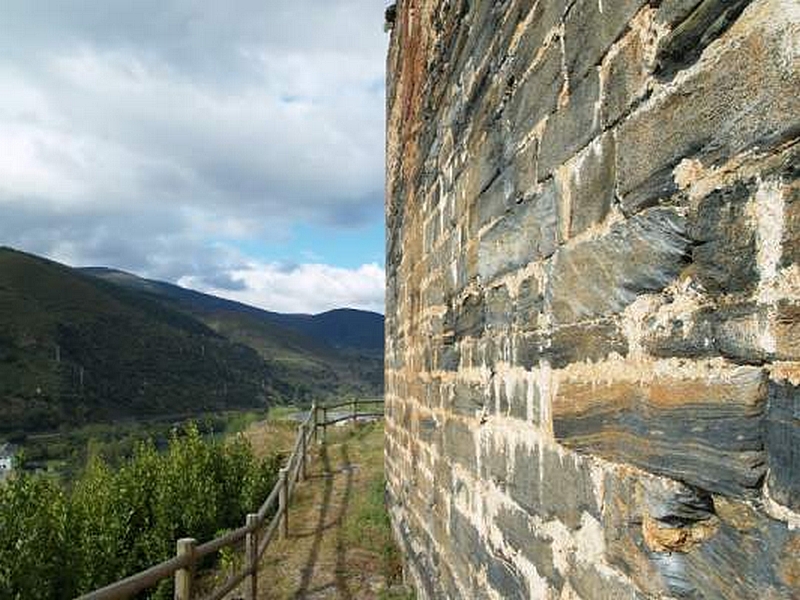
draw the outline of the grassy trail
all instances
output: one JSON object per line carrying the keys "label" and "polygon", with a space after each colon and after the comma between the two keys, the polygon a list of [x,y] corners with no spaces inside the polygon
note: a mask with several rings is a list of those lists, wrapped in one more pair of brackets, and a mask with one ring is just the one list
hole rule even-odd
{"label": "grassy trail", "polygon": [[[299,483],[290,506],[289,539],[276,541],[263,556],[259,578],[259,597],[263,600],[305,599],[312,600],[330,599],[359,600],[365,599],[402,600],[413,598],[401,585],[401,561],[393,540],[383,502],[383,422],[369,424],[329,428],[327,444],[316,446],[306,482]],[[276,440],[294,434],[291,424],[267,423],[251,427],[247,434],[257,451],[268,443],[274,449]]]}

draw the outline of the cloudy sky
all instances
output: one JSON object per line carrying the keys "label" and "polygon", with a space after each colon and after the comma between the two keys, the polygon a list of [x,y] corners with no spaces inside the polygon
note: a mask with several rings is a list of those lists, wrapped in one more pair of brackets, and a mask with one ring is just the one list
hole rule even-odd
{"label": "cloudy sky", "polygon": [[4,0],[0,4],[0,244],[39,254],[76,266],[111,266],[280,311],[318,312],[341,305],[383,311],[383,154],[384,66],[387,38],[383,31],[383,0]]}

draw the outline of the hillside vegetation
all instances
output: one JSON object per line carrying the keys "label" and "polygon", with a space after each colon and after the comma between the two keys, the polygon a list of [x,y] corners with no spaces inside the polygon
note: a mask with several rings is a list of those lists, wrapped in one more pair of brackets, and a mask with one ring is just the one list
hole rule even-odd
{"label": "hillside vegetation", "polygon": [[368,396],[381,392],[383,387],[383,316],[377,313],[348,309],[338,309],[316,315],[275,313],[163,282],[150,280],[117,270],[102,268],[89,268],[81,271],[140,293],[168,307],[190,315],[228,339],[255,349],[261,357],[275,367],[277,375],[291,383],[292,401],[349,394]]}
{"label": "hillside vegetation", "polygon": [[[277,454],[258,460],[245,439],[239,436],[226,443],[204,441],[196,428],[190,426],[183,436],[173,435],[167,452],[160,454],[152,444],[140,444],[132,457],[114,471],[97,457],[91,462],[82,476],[68,489],[45,477],[23,474],[0,486],[0,598],[26,600],[69,599],[145,569],[173,556],[177,539],[190,536],[207,541],[223,529],[241,526],[246,514],[259,506],[274,485],[280,460]],[[157,598],[171,598],[171,580],[166,580],[154,593]]]}
{"label": "hillside vegetation", "polygon": [[0,249],[0,412],[0,435],[50,429],[112,419],[181,416],[231,409],[258,407],[289,401],[310,401],[348,393],[373,394],[382,392],[382,358],[371,348],[336,348],[290,328],[282,327],[264,315],[274,314],[158,282],[150,282],[131,275],[97,276],[120,273],[101,268],[86,272],[9,249]]}

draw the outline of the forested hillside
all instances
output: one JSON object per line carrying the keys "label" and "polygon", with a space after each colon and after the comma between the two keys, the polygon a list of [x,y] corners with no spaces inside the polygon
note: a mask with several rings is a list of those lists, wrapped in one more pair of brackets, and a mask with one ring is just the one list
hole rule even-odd
{"label": "forested hillside", "polygon": [[304,400],[349,392],[378,393],[382,388],[382,361],[361,362],[299,333],[253,319],[246,310],[200,314],[182,303],[131,285],[123,285],[34,256],[7,249],[0,249],[0,412],[0,432],[43,430],[100,420],[191,414],[225,409],[263,406],[269,403]]}
{"label": "forested hillside", "polygon": [[89,268],[82,271],[137,292],[172,309],[187,313],[226,338],[254,349],[266,361],[277,370],[277,375],[288,382],[294,399],[307,400],[318,396],[353,394],[370,396],[383,392],[383,315],[362,310],[338,309],[316,315],[277,313],[180,287],[169,283],[141,278],[129,273],[107,268]]}

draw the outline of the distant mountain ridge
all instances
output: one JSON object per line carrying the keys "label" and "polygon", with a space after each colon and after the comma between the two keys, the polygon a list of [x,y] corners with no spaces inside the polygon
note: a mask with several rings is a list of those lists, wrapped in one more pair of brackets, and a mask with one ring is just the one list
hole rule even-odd
{"label": "distant mountain ridge", "polygon": [[0,247],[0,415],[0,432],[41,430],[99,420],[181,414],[259,406],[275,402],[320,400],[348,394],[371,395],[383,393],[382,350],[375,341],[382,336],[382,316],[360,311],[333,311],[319,315],[283,315],[107,268],[76,269],[26,253]]}
{"label": "distant mountain ridge", "polygon": [[124,271],[102,267],[86,267],[80,271],[123,286],[144,291],[173,301],[194,312],[213,312],[221,310],[252,315],[303,334],[313,339],[333,347],[379,354],[383,354],[384,334],[384,316],[374,312],[347,308],[335,309],[317,314],[281,313],[265,310],[235,301],[214,296],[165,282],[143,278]]}

